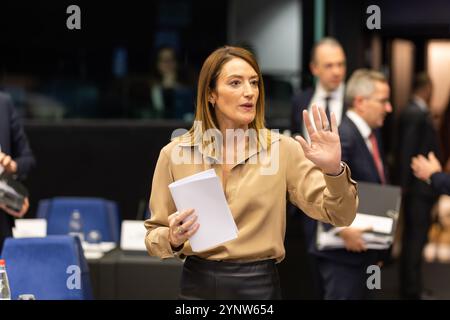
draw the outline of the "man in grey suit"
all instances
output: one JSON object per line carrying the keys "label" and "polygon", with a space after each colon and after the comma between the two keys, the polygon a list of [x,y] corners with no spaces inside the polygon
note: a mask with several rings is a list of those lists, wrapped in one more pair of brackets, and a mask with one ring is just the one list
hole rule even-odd
{"label": "man in grey suit", "polygon": [[[11,98],[6,94],[0,92],[0,167],[3,171],[19,180],[24,180],[32,168],[36,164],[33,155],[23,128],[20,122],[18,115],[15,110]],[[0,204],[0,253],[2,248],[4,239],[12,235],[12,228],[14,224],[14,218],[20,218],[25,214],[29,207],[28,199],[25,199],[24,205],[20,211],[16,212]]]}

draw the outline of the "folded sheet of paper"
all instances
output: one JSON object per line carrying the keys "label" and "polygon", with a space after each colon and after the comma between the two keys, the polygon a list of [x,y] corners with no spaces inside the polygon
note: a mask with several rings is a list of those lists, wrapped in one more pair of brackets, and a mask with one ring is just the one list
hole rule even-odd
{"label": "folded sheet of paper", "polygon": [[200,226],[197,231],[189,240],[193,251],[198,252],[207,250],[234,239],[238,237],[238,230],[225,197],[221,183],[213,168],[173,182],[169,186],[174,202],[179,212],[193,208],[198,218],[197,221]]}

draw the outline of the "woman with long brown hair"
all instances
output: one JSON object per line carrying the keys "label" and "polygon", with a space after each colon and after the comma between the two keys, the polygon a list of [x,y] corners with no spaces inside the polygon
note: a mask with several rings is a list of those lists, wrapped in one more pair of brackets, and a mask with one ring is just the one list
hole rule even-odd
{"label": "woman with long brown hair", "polygon": [[[162,149],[154,173],[150,201],[151,218],[145,222],[147,233],[145,241],[149,255],[167,258],[175,256],[186,257],[182,273],[180,297],[184,299],[277,299],[281,297],[279,280],[275,264],[283,260],[285,253],[284,246],[286,203],[287,199],[313,218],[338,226],[349,225],[355,217],[358,200],[355,182],[351,180],[349,168],[341,162],[341,149],[335,116],[331,116],[331,126],[323,109],[313,108],[314,125],[305,110],[304,117],[311,141],[307,142],[301,137],[296,140],[266,129],[264,123],[264,89],[262,75],[253,54],[242,48],[226,46],[214,51],[205,61],[199,76],[195,122],[191,130],[184,135],[175,139]],[[224,194],[238,229],[237,238],[205,251],[193,252],[188,239],[200,228],[208,228],[196,221],[195,208],[178,213],[167,185],[173,182],[208,169],[213,169],[221,180]]]}

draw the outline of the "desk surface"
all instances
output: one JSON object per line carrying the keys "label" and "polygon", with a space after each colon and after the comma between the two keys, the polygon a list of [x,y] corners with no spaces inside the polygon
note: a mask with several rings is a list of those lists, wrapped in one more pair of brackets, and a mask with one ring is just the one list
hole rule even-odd
{"label": "desk surface", "polygon": [[95,299],[177,299],[179,291],[179,287],[183,262],[179,259],[175,258],[162,260],[158,258],[148,256],[147,252],[125,252],[119,249],[109,252],[99,259],[93,260],[88,260],[91,276],[91,280]]}

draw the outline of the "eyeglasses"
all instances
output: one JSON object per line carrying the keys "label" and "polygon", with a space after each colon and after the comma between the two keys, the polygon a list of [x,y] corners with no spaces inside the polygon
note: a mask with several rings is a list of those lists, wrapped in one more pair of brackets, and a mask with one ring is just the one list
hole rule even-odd
{"label": "eyeglasses", "polygon": [[372,97],[365,97],[365,99],[372,100],[377,102],[383,105],[390,104],[390,99],[388,98],[383,99],[379,99]]}

